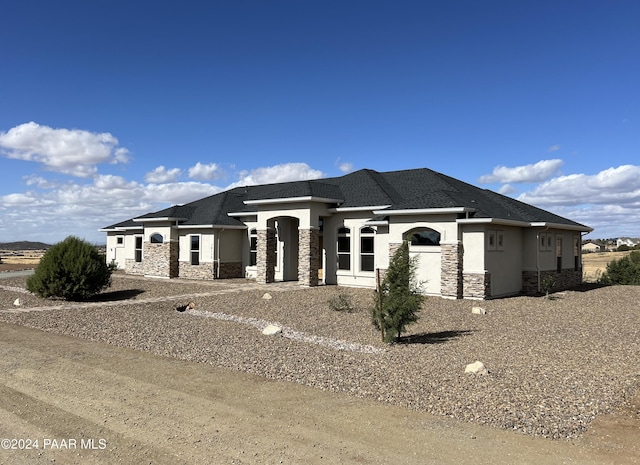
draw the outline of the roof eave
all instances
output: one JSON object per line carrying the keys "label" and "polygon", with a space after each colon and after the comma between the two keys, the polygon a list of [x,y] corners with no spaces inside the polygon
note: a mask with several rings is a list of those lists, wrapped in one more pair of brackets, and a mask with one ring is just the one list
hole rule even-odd
{"label": "roof eave", "polygon": [[189,218],[181,217],[149,217],[151,218],[137,217],[139,218],[135,218],[131,221],[138,222],[157,222],[178,221],[185,221]]}
{"label": "roof eave", "polygon": [[400,215],[439,214],[466,213],[476,212],[478,210],[474,208],[464,207],[446,207],[442,208],[434,208],[412,209],[388,210],[379,210],[372,213],[379,214],[399,216]]}
{"label": "roof eave", "polygon": [[247,226],[243,225],[219,225],[215,224],[201,225],[194,225],[182,224],[175,227],[178,229],[247,229]]}
{"label": "roof eave", "polygon": [[377,205],[373,206],[369,206],[349,207],[343,207],[329,208],[329,212],[335,213],[340,212],[345,212],[368,211],[372,211],[384,209],[390,207],[390,205]]}
{"label": "roof eave", "polygon": [[456,222],[459,224],[494,224],[506,226],[529,227],[531,223],[523,221],[495,218],[468,218],[463,219],[458,219]]}
{"label": "roof eave", "polygon": [[139,226],[120,227],[108,228],[103,228],[97,230],[100,232],[116,232],[132,230],[142,230],[144,226]]}
{"label": "roof eave", "polygon": [[332,203],[339,203],[344,202],[344,199],[337,199],[320,197],[310,196],[304,196],[300,197],[292,197],[282,198],[268,199],[246,200],[243,203],[247,205],[260,205],[271,204],[292,203],[309,202]]}
{"label": "roof eave", "polygon": [[543,222],[531,222],[530,225],[532,227],[550,228],[557,229],[565,229],[578,231],[585,232],[591,232],[595,229],[584,225],[571,225],[559,223]]}

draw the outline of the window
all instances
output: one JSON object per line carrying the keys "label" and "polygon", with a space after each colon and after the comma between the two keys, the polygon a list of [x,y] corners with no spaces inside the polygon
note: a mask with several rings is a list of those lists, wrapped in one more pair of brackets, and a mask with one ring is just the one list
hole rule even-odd
{"label": "window", "polygon": [[433,229],[427,228],[418,228],[410,231],[405,235],[405,240],[410,240],[410,244],[413,246],[440,246],[441,234]]}
{"label": "window", "polygon": [[153,243],[163,243],[163,237],[162,235],[158,233],[155,233],[150,236],[150,242]]}
{"label": "window", "polygon": [[369,227],[365,227],[360,230],[360,267],[361,271],[374,271],[374,241],[375,231]]}
{"label": "window", "polygon": [[497,250],[504,250],[504,232],[502,231],[498,231],[496,232],[497,236]]}
{"label": "window", "polygon": [[580,236],[574,236],[573,239],[573,243],[574,265],[574,271],[579,271],[581,267],[580,254]]}
{"label": "window", "polygon": [[350,228],[343,227],[338,229],[338,241],[337,245],[338,257],[338,270],[350,270],[351,253],[351,245]]}
{"label": "window", "polygon": [[540,233],[539,236],[539,241],[540,241],[539,245],[539,249],[540,251],[544,251],[546,248],[546,234],[544,233]]}
{"label": "window", "polygon": [[124,245],[124,236],[116,236],[116,246],[119,247],[123,247]]}
{"label": "window", "polygon": [[257,235],[257,231],[255,228],[250,230],[250,237],[249,235],[250,243],[250,253],[249,266],[256,266],[257,262],[257,243],[258,239]]}
{"label": "window", "polygon": [[143,237],[141,236],[136,236],[135,239],[135,262],[142,262],[142,257]]}
{"label": "window", "polygon": [[557,267],[557,271],[559,274],[562,270],[562,255],[563,241],[562,237],[556,237],[556,247]]}
{"label": "window", "polygon": [[191,265],[199,265],[200,253],[200,235],[190,235],[190,261]]}
{"label": "window", "polygon": [[487,249],[490,250],[496,250],[496,232],[497,231],[489,230],[487,236]]}

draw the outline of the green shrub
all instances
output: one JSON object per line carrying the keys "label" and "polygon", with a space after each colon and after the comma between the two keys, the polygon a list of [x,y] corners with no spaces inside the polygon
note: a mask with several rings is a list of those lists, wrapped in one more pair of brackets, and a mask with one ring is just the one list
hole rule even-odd
{"label": "green shrub", "polygon": [[328,303],[331,309],[335,311],[350,313],[354,312],[354,306],[351,300],[350,296],[343,293],[338,293],[331,298]]}
{"label": "green shrub", "polygon": [[611,261],[607,266],[606,272],[601,277],[599,281],[601,284],[614,285],[612,284],[631,285],[640,285],[640,251],[633,251],[629,254],[619,259]]}
{"label": "green shrub", "polygon": [[44,255],[34,273],[27,281],[27,290],[41,297],[56,297],[71,300],[84,300],[93,296],[111,284],[111,275],[114,269],[113,265],[107,265],[105,258],[96,247],[87,242],[71,235],[63,241],[52,246]]}
{"label": "green shrub", "polygon": [[371,321],[376,328],[381,331],[382,339],[387,343],[393,342],[400,338],[401,334],[406,331],[406,326],[417,322],[418,316],[424,297],[420,292],[420,285],[416,281],[416,269],[417,263],[416,258],[410,258],[408,244],[406,240],[395,253],[392,258],[379,291],[376,296],[376,302],[371,310]]}

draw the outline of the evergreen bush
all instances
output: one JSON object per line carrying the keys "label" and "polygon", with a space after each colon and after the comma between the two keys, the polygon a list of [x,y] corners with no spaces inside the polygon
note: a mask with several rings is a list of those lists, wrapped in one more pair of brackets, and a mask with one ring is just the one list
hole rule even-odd
{"label": "evergreen bush", "polygon": [[632,251],[627,255],[617,260],[614,260],[609,263],[605,272],[599,280],[600,284],[614,285],[612,284],[631,285],[640,285],[640,251]]}
{"label": "evergreen bush", "polygon": [[372,322],[377,329],[381,331],[383,340],[388,343],[393,342],[400,338],[402,333],[406,331],[407,326],[418,321],[418,316],[424,297],[420,292],[420,285],[415,281],[417,258],[410,258],[408,242],[405,241],[393,256],[377,295],[377,301],[371,310],[371,316]]}
{"label": "evergreen bush", "polygon": [[35,272],[27,281],[27,289],[38,296],[46,298],[55,297],[70,300],[85,300],[93,296],[111,284],[111,275],[114,269],[114,265],[107,265],[105,258],[96,247],[85,241],[73,236],[69,236],[63,241],[52,246],[43,256]]}

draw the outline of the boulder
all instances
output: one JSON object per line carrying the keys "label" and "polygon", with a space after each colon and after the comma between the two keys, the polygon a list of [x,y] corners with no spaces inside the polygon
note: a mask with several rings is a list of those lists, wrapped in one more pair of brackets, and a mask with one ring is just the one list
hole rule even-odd
{"label": "boulder", "polygon": [[473,307],[472,308],[472,314],[486,315],[486,311],[484,308],[476,306],[475,306]]}
{"label": "boulder", "polygon": [[272,298],[271,294],[267,292],[263,295],[262,299],[268,300],[272,299]]}
{"label": "boulder", "polygon": [[22,302],[20,298],[19,298],[15,299],[15,300],[13,304],[15,306],[22,306]]}
{"label": "boulder", "polygon": [[476,361],[476,362],[467,365],[465,369],[465,373],[469,373],[481,375],[487,375],[488,371],[484,364],[480,361]]}
{"label": "boulder", "polygon": [[194,309],[196,305],[194,305],[196,304],[192,301],[187,304],[183,305],[180,305],[176,306],[176,310],[179,312],[184,312],[185,310],[189,310]]}
{"label": "boulder", "polygon": [[281,327],[276,325],[270,324],[263,329],[262,332],[263,335],[274,336],[281,336],[282,334],[282,329]]}

